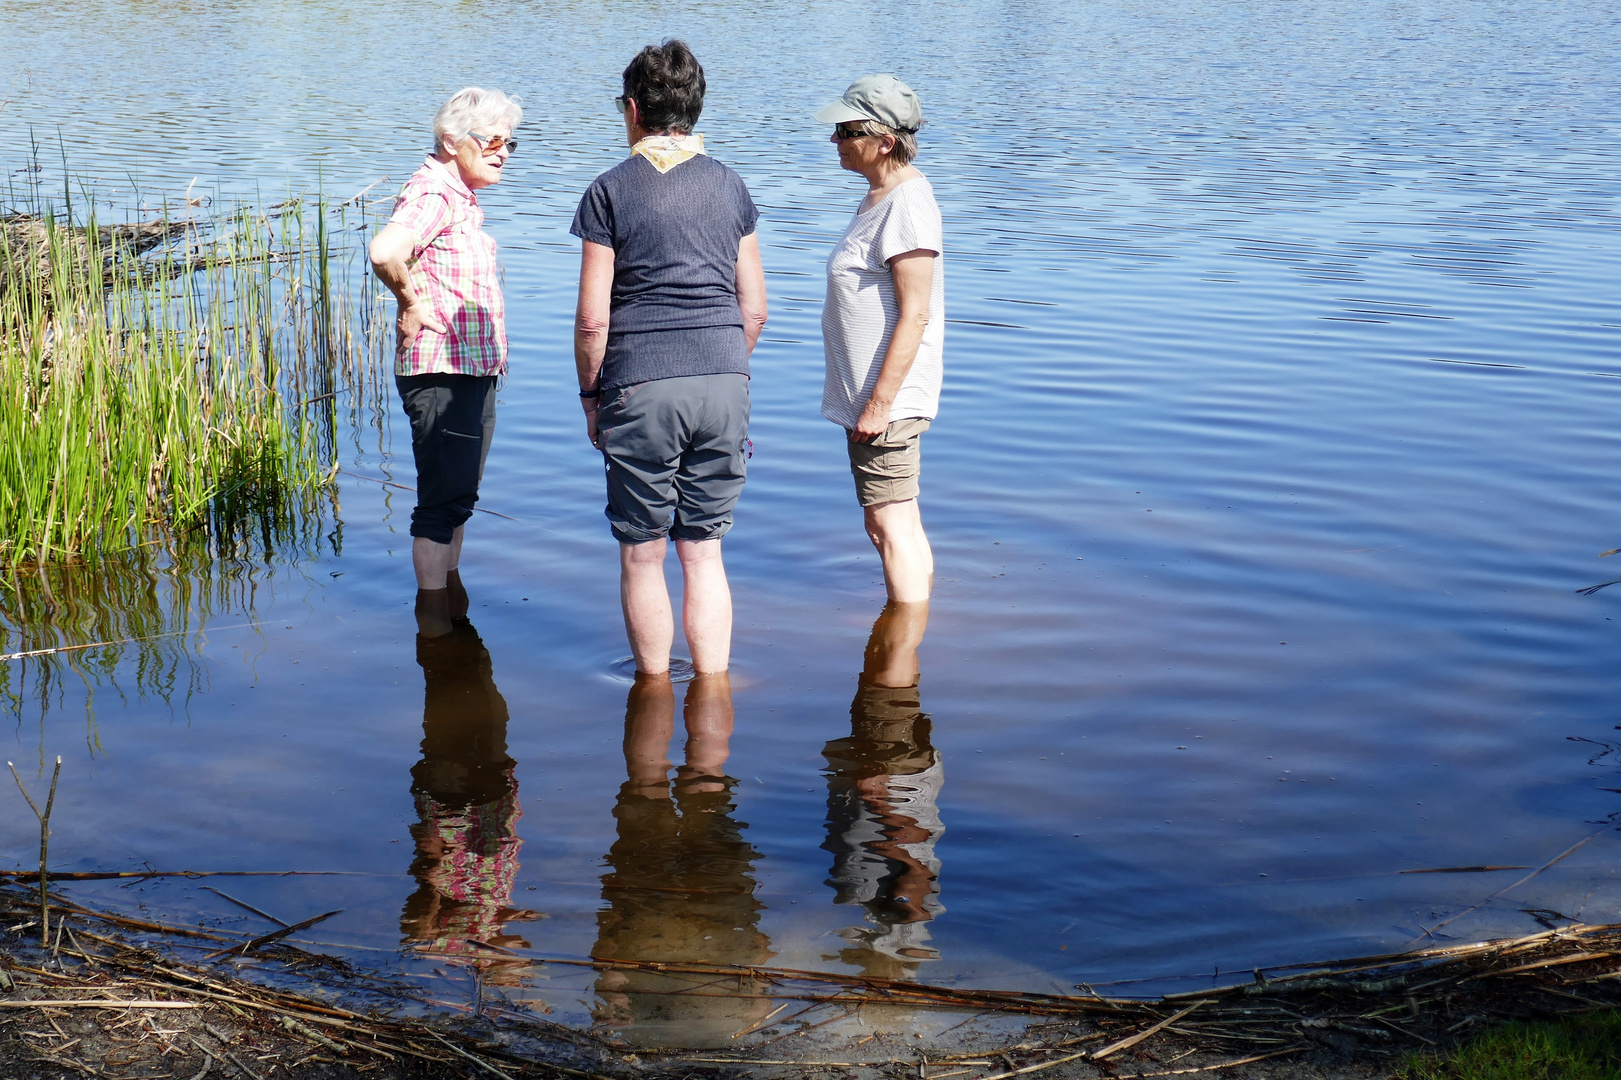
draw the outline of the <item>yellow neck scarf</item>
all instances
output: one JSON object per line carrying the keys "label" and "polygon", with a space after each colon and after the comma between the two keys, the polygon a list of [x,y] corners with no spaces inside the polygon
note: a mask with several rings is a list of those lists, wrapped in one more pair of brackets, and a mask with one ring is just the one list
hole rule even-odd
{"label": "yellow neck scarf", "polygon": [[688,135],[673,135],[663,134],[646,136],[630,149],[631,156],[643,156],[662,174],[692,157],[706,154],[702,134],[693,133]]}

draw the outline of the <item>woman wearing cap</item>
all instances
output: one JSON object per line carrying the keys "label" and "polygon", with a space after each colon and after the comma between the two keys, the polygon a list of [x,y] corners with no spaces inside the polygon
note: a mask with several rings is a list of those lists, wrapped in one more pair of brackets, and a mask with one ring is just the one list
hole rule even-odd
{"label": "woman wearing cap", "polygon": [[846,429],[849,456],[867,533],[882,558],[889,600],[905,603],[929,599],[934,562],[918,509],[921,437],[936,414],[943,370],[944,297],[942,220],[928,180],[911,164],[917,153],[916,133],[923,122],[917,94],[893,75],[879,73],[856,80],[838,101],[816,112],[816,122],[831,124],[841,167],[862,175],[870,189],[829,257],[822,326],[826,364],[822,414]]}
{"label": "woman wearing cap", "polygon": [[673,538],[685,580],[683,626],[696,672],[719,673],[728,669],[733,610],[720,550],[745,480],[750,355],[766,320],[766,288],[755,229],[759,214],[740,176],[706,154],[702,137],[694,132],[707,86],[702,68],[685,44],[675,40],[644,48],[624,70],[618,100],[631,155],[596,179],[582,199],[570,231],[583,241],[574,351],[588,438],[607,460],[608,518],[620,546],[622,604],[637,671],[649,677],[667,672],[675,628],[663,568],[669,540]]}

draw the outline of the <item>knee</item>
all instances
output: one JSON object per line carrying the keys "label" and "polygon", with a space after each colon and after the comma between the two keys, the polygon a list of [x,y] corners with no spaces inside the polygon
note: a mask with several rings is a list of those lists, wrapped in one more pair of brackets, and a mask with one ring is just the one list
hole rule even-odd
{"label": "knee", "polygon": [[622,565],[632,568],[660,567],[665,559],[667,548],[667,541],[662,538],[640,543],[620,543]]}
{"label": "knee", "polygon": [[698,541],[678,540],[676,544],[678,556],[684,568],[696,567],[713,563],[721,559],[721,543],[719,537],[711,539]]}
{"label": "knee", "polygon": [[864,529],[873,545],[880,548],[893,539],[894,532],[893,523],[888,516],[882,513],[883,506],[871,506],[864,509]]}
{"label": "knee", "polygon": [[889,545],[906,543],[916,538],[921,532],[921,524],[915,500],[901,500],[864,507],[864,525],[871,542],[880,549]]}
{"label": "knee", "polygon": [[409,532],[413,538],[426,540],[442,546],[450,545],[470,514],[458,513],[459,508],[442,506],[418,507],[413,512]]}

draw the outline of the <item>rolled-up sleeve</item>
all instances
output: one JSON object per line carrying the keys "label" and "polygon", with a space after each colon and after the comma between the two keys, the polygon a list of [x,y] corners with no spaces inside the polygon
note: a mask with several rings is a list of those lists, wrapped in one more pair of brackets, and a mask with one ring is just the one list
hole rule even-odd
{"label": "rolled-up sleeve", "polygon": [[908,191],[904,188],[897,192],[876,237],[875,250],[879,262],[887,264],[894,257],[914,250],[927,250],[939,255],[943,250],[943,224],[938,207],[932,196],[926,193]]}
{"label": "rolled-up sleeve", "polygon": [[737,178],[737,183],[739,198],[739,207],[741,214],[741,236],[747,236],[756,232],[760,214],[758,209],[741,178]]}
{"label": "rolled-up sleeve", "polygon": [[581,200],[570,228],[570,233],[586,241],[615,249],[613,208],[604,184],[599,179],[590,186]]}

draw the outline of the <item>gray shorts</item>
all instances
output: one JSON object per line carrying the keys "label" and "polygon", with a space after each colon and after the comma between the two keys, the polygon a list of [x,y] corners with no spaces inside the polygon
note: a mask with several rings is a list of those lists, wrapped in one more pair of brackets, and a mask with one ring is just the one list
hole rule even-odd
{"label": "gray shorts", "polygon": [[920,446],[921,435],[929,428],[931,421],[926,418],[909,418],[892,422],[876,440],[867,443],[848,441],[848,452],[860,505],[864,507],[918,498],[920,490],[921,457]]}
{"label": "gray shorts", "polygon": [[747,430],[750,407],[747,376],[729,373],[661,379],[605,391],[599,414],[599,426],[606,467],[608,503],[605,512],[617,540],[635,545],[667,536],[680,540],[704,540],[722,537],[733,525],[732,515],[746,478]]}

